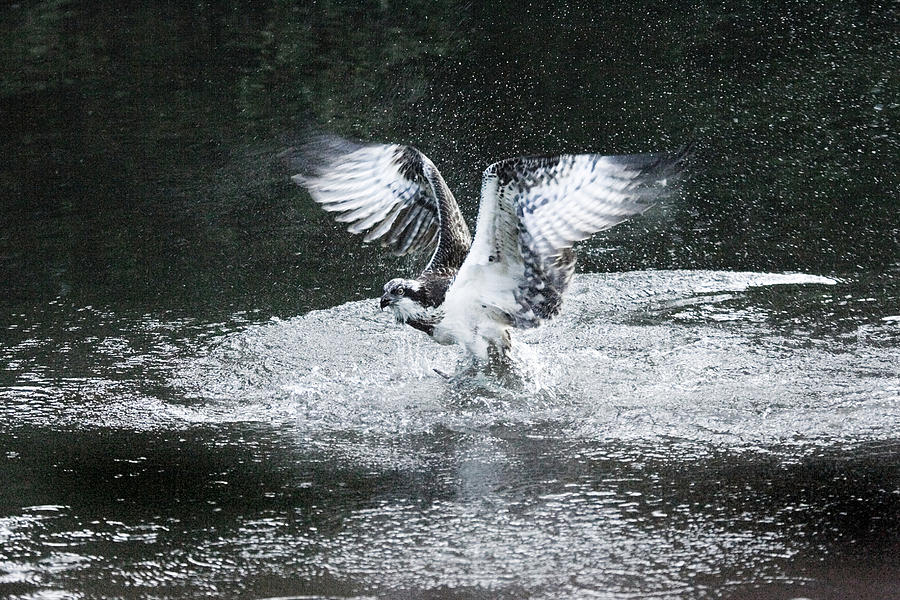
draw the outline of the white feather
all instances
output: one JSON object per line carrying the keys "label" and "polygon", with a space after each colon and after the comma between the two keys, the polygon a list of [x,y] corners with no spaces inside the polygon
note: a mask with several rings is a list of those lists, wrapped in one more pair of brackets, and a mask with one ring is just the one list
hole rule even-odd
{"label": "white feather", "polygon": [[[647,209],[653,202],[680,158],[655,155],[609,157],[591,154],[513,159],[493,164],[484,171],[476,233],[472,242],[456,203],[432,162],[415,149],[407,146],[372,144],[361,146],[327,136],[312,145],[313,151],[321,145],[326,164],[312,173],[296,175],[292,180],[308,189],[313,198],[354,233],[365,233],[365,241],[378,240],[396,254],[436,248],[426,272],[440,253],[445,262],[435,267],[450,270],[460,267],[439,308],[427,308],[400,293],[393,294],[398,287],[418,291],[421,285],[414,280],[392,280],[384,288],[397,321],[434,323],[433,338],[441,344],[459,343],[476,356],[486,359],[490,346],[505,347],[511,326],[532,327],[558,313],[561,298],[575,269],[571,245]],[[469,253],[459,265],[466,247]]]}

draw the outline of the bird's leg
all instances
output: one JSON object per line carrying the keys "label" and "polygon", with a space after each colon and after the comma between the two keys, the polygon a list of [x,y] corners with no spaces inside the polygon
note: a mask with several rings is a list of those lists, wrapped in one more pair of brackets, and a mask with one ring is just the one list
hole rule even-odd
{"label": "bird's leg", "polygon": [[485,366],[485,372],[497,378],[502,381],[507,381],[511,377],[516,378],[515,367],[512,355],[512,343],[509,330],[504,331],[502,339],[497,343],[492,343],[488,345],[487,359]]}

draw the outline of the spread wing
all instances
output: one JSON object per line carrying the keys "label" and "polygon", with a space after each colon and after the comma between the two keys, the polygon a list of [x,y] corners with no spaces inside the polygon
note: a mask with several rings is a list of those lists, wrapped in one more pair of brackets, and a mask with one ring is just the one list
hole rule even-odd
{"label": "spread wing", "polygon": [[434,252],[426,270],[447,266],[456,269],[462,264],[471,242],[471,237],[454,198],[437,169],[425,155],[411,146],[392,144],[357,144],[335,136],[319,136],[298,149],[290,149],[281,155],[289,164],[301,172],[291,179],[307,189],[312,197],[324,210],[336,213],[335,220],[348,224],[348,232],[363,235],[366,242],[376,241],[398,256],[416,252]]}
{"label": "spread wing", "polygon": [[448,309],[467,311],[477,303],[494,319],[522,328],[535,326],[559,313],[562,297],[573,275],[575,260],[571,245],[650,208],[665,190],[666,179],[679,174],[686,151],[674,154],[646,154],[615,156],[591,154],[509,159],[490,165],[483,174],[481,204],[473,246],[447,296]]}

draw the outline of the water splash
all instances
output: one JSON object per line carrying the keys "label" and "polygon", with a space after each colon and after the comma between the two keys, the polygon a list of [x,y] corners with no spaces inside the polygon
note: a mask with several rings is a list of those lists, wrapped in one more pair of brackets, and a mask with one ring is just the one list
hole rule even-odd
{"label": "water splash", "polygon": [[[846,439],[891,436],[900,422],[897,400],[896,349],[843,344],[840,340],[818,340],[804,346],[769,324],[767,307],[751,305],[741,294],[747,290],[783,286],[792,294],[836,285],[838,280],[803,274],[692,272],[643,272],[579,277],[561,317],[543,328],[517,335],[517,385],[485,375],[458,374],[448,382],[434,371],[459,370],[460,350],[436,345],[418,332],[371,317],[370,301],[356,302],[286,320],[257,325],[223,337],[209,355],[182,365],[173,381],[192,401],[178,409],[179,417],[189,421],[242,420],[291,421],[300,431],[373,431],[388,434],[432,431],[435,426],[460,429],[547,420],[571,424],[570,434],[590,438],[652,439],[660,436],[738,444],[841,437]],[[707,312],[721,315],[705,323],[699,317]]]}

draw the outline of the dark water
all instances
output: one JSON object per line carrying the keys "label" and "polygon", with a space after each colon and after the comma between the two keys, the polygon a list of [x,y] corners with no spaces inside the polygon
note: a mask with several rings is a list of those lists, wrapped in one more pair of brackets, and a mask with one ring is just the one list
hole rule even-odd
{"label": "dark water", "polygon": [[[279,2],[167,3],[47,1],[0,6],[0,291],[0,597],[23,599],[102,598],[898,598],[900,591],[900,184],[898,180],[898,12],[890,2],[642,2],[619,6],[511,3]],[[385,279],[416,273],[417,262],[392,260],[344,233],[293,187],[274,156],[311,124],[357,138],[414,143],[437,163],[473,222],[481,168],[505,156],[566,151],[640,152],[699,142],[691,174],[667,204],[579,247],[581,274],[560,320],[519,338],[528,380],[515,390],[481,379],[447,382],[431,368],[452,369],[459,355],[376,315],[374,298]]]}

